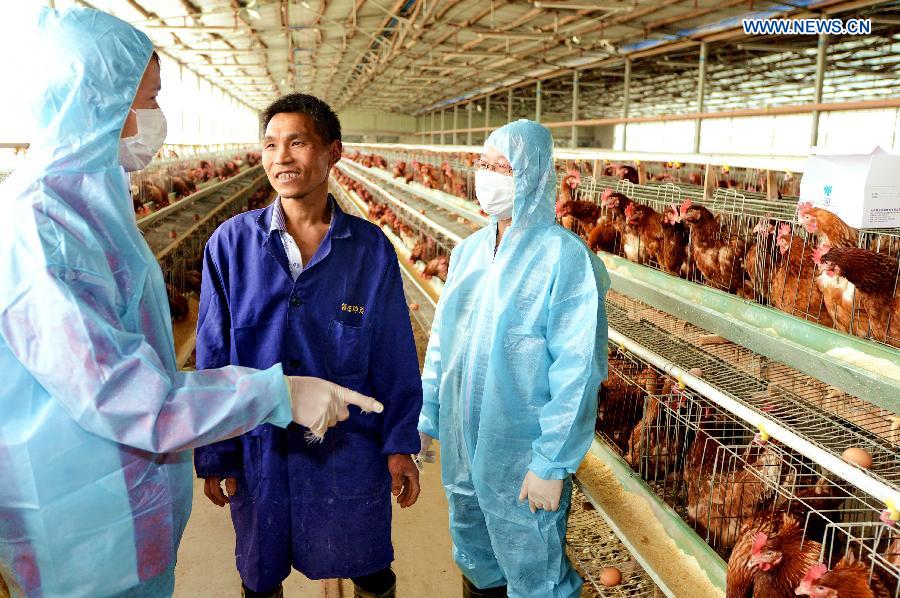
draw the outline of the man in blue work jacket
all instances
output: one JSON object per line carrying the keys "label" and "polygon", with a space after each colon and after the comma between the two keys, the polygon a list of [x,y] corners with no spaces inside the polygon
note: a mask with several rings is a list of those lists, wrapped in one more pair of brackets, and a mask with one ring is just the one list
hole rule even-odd
{"label": "man in blue work jacket", "polygon": [[292,424],[286,430],[264,424],[243,436],[195,450],[195,465],[210,500],[221,507],[229,502],[236,533],[236,558],[245,596],[282,596],[282,583],[293,567],[311,579],[352,578],[359,597],[388,597],[396,595],[391,538],[391,492],[402,508],[414,505],[419,493],[418,472],[410,456],[419,452],[420,442],[416,427],[422,396],[417,356],[396,254],[388,239],[376,226],[343,212],[328,191],[328,173],[341,156],[340,122],[328,105],[311,95],[292,94],[275,101],[263,114],[262,164],[278,196],[269,207],[238,215],[217,228],[205,248],[196,356],[198,370],[231,364],[260,368],[282,362],[288,375],[318,376],[374,397],[385,405],[383,414],[362,416],[352,407],[350,418],[321,438],[311,438],[307,429]]}

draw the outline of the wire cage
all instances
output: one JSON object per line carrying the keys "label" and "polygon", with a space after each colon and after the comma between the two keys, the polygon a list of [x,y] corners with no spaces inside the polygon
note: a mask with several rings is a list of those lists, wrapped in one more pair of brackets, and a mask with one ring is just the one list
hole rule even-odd
{"label": "wire cage", "polygon": [[[736,544],[782,514],[790,514],[802,530],[802,541],[836,547],[834,530],[840,530],[844,541],[857,541],[868,547],[870,560],[881,568],[881,577],[893,579],[895,595],[900,563],[900,542],[894,543],[898,530],[881,522],[880,502],[840,480],[834,479],[808,458],[772,440],[764,440],[756,429],[637,357],[615,347],[610,362],[610,379],[617,393],[601,390],[597,434],[622,456],[658,496],[677,512],[722,558],[729,559]],[[844,554],[847,549],[832,548],[833,552]]]}
{"label": "wire cage", "polygon": [[221,186],[187,202],[176,211],[162,214],[148,222],[140,224],[141,232],[160,264],[167,287],[173,321],[183,321],[189,316],[188,296],[199,294],[202,268],[202,253],[208,239],[221,223],[241,212],[263,206],[270,202],[275,193],[268,182],[258,177],[241,176],[228,181]]}
{"label": "wire cage", "polygon": [[335,179],[345,193],[352,194],[361,202],[365,202],[368,208],[367,218],[380,226],[389,237],[393,237],[409,253],[403,257],[419,270],[421,276],[427,280],[437,279],[442,282],[446,281],[449,265],[450,252],[458,240],[449,237],[444,230],[439,230],[429,224],[417,208],[417,204],[397,201],[378,185],[359,177],[354,176],[348,171],[338,168]]}
{"label": "wire cage", "polygon": [[451,195],[474,202],[474,169],[473,164],[478,155],[470,152],[441,152],[384,147],[372,153],[357,151],[346,151],[343,157],[368,168],[380,168],[391,173],[396,178],[409,183],[417,183],[428,189],[438,190]]}
{"label": "wire cage", "polygon": [[[896,293],[900,274],[900,229],[857,230],[836,222],[846,245],[869,253],[844,258],[842,275],[832,277],[820,249],[829,240],[823,232],[810,232],[810,216],[795,200],[769,201],[765,194],[755,189],[767,171],[718,167],[715,176],[744,180],[746,184],[721,184],[707,200],[702,185],[680,182],[684,177],[656,176],[645,184],[637,184],[637,166],[651,173],[688,173],[692,170],[677,163],[616,164],[605,160],[557,159],[557,215],[562,225],[583,237],[592,250],[619,254],[634,262],[778,309],[794,316],[890,346],[900,346],[900,299]],[[352,152],[348,158],[368,164],[381,163],[386,170],[402,162],[412,182],[430,189],[474,200],[472,153],[400,146],[371,148],[375,153]],[[859,291],[850,281],[864,276],[874,266],[890,284],[880,284],[876,290]],[[787,172],[767,174],[782,186],[796,187],[800,179]]]}
{"label": "wire cage", "polygon": [[[567,550],[570,557],[586,582],[581,598],[634,598],[643,597],[662,598],[665,594],[658,588],[650,577],[633,557],[604,520],[592,507],[582,492],[575,486],[572,491],[571,508],[568,520],[567,535]],[[614,567],[620,571],[623,580],[618,584],[610,587],[602,585],[600,577],[606,567]]]}
{"label": "wire cage", "polygon": [[[709,201],[692,195],[688,191],[667,182],[652,189],[620,180],[612,188],[588,179],[579,185],[577,207],[584,216],[577,227],[560,218],[562,224],[583,236],[591,249],[617,254],[638,263],[778,309],[792,315],[863,338],[896,347],[900,345],[900,299],[897,294],[900,267],[900,229],[853,229],[827,211],[787,202],[761,202],[733,190],[718,189]],[[875,268],[880,281],[872,284],[867,273]],[[836,252],[829,251],[838,241],[842,247]]]}
{"label": "wire cage", "polygon": [[154,160],[148,167],[130,174],[131,190],[135,211],[139,218],[147,215],[185,198],[214,183],[223,181],[236,175],[244,169],[259,164],[261,159],[259,152],[248,149],[198,153],[189,157],[172,157]]}
{"label": "wire cage", "polygon": [[[824,532],[819,561],[835,572],[844,570],[844,576],[853,573],[875,591],[874,596],[883,596],[900,597],[900,530],[897,523],[890,523],[865,521],[861,522],[831,523],[827,524]],[[825,576],[814,582],[829,587],[834,587]]]}

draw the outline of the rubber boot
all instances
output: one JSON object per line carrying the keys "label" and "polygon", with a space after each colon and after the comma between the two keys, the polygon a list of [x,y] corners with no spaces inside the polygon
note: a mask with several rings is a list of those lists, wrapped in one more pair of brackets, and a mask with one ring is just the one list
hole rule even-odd
{"label": "rubber boot", "polygon": [[268,592],[256,592],[248,588],[242,584],[242,590],[241,594],[242,598],[284,598],[283,586],[281,584],[275,589]]}
{"label": "rubber boot", "polygon": [[354,585],[354,598],[396,598],[396,583],[384,592],[378,594],[362,589],[358,586]]}
{"label": "rubber boot", "polygon": [[507,598],[507,585],[484,589],[479,589],[463,575],[463,598]]}

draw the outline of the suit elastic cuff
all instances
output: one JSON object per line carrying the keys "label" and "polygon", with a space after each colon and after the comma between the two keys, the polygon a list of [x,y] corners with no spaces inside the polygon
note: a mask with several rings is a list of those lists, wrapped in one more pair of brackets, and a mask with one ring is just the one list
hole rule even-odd
{"label": "suit elastic cuff", "polygon": [[418,427],[418,431],[436,440],[439,440],[439,427],[437,418],[431,418],[424,415],[424,413],[419,417]]}
{"label": "suit elastic cuff", "polygon": [[281,428],[286,428],[289,424],[293,422],[293,414],[292,405],[287,378],[284,376],[281,364],[276,365],[260,373],[268,377],[267,383],[268,389],[264,391],[266,397],[272,397],[274,402],[272,411],[263,423],[269,423]]}
{"label": "suit elastic cuff", "polygon": [[552,462],[548,460],[538,453],[534,453],[529,469],[539,477],[546,480],[561,480],[566,478],[570,473],[574,473],[558,463]]}

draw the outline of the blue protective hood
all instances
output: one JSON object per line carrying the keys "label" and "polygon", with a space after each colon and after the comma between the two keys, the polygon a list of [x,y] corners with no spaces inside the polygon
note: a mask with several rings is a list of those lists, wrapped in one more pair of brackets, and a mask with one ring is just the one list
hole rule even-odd
{"label": "blue protective hood", "polygon": [[555,199],[557,178],[553,158],[553,139],[547,128],[533,121],[520,119],[495,130],[488,138],[483,145],[494,147],[505,156],[514,170],[515,186],[514,206],[511,226],[520,228],[550,226],[555,223]]}
{"label": "blue protective hood", "polygon": [[129,596],[171,596],[175,555],[191,506],[192,479],[189,449],[232,436],[267,422],[284,427],[291,421],[290,400],[280,364],[264,371],[232,367],[186,373],[177,368],[170,311],[162,270],[136,226],[127,177],[118,160],[119,134],[153,50],[148,38],[123,21],[94,10],[43,11],[32,22],[38,30],[22,29],[31,42],[24,60],[37,59],[31,83],[43,92],[34,105],[40,131],[24,161],[0,187],[0,323],[0,467],[0,573],[15,597],[111,596],[129,590]]}
{"label": "blue protective hood", "polygon": [[29,152],[29,162],[40,162],[43,170],[71,170],[90,171],[117,166],[119,135],[141,79],[153,52],[152,43],[146,35],[124,21],[103,12],[81,8],[64,11],[42,10],[39,17],[36,72],[43,95],[33,106],[38,135]]}

